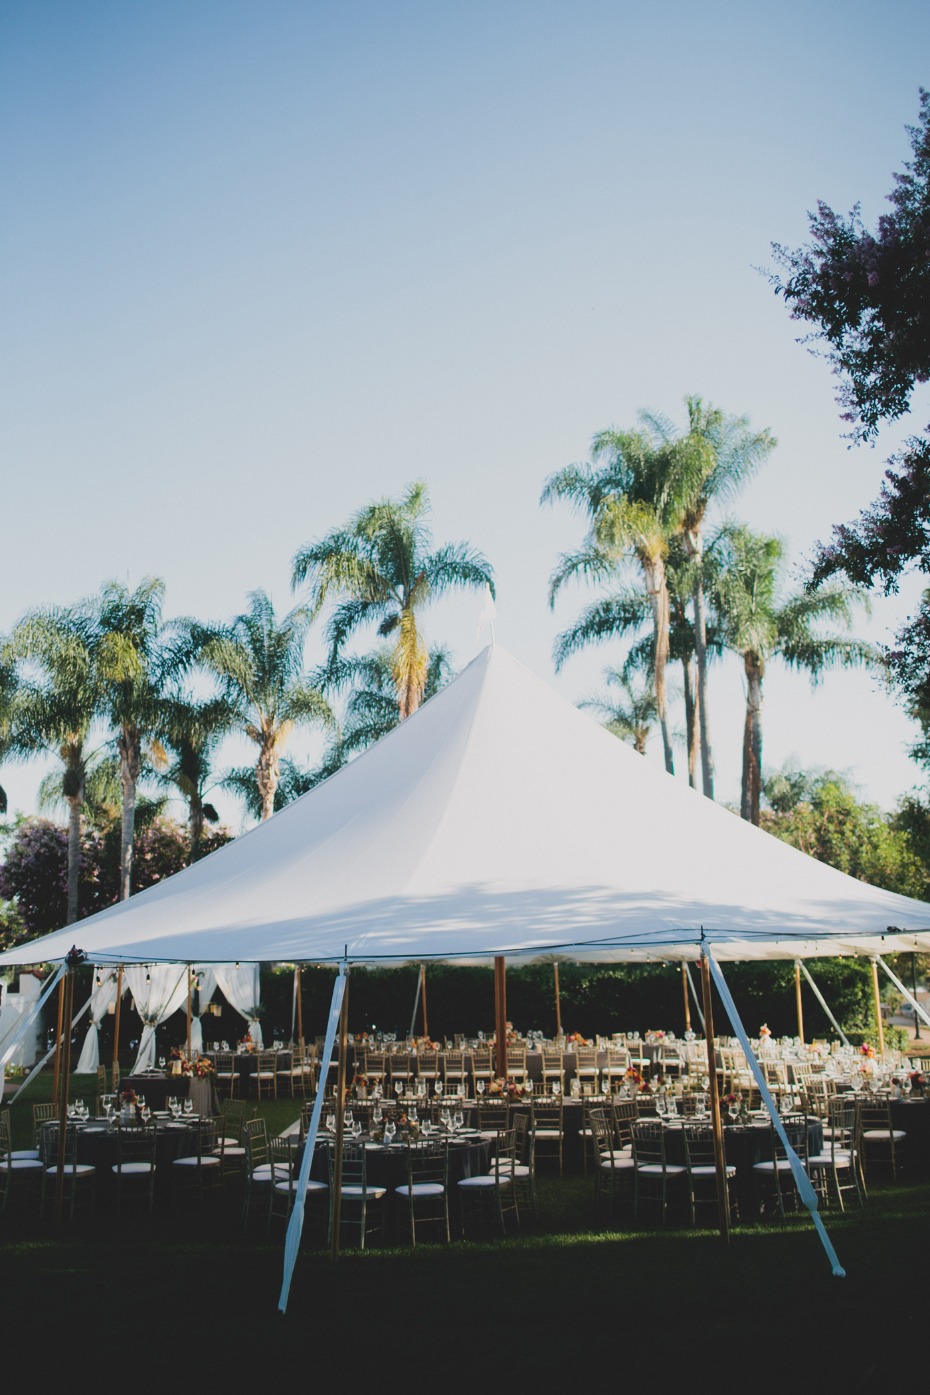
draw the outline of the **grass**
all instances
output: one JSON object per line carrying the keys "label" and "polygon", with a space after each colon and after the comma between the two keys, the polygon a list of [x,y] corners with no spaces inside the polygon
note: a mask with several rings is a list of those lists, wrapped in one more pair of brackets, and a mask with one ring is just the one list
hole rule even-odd
{"label": "grass", "polygon": [[[56,1230],[9,1211],[0,1230],[0,1294],[4,1295],[3,1371],[7,1380],[71,1375],[85,1363],[97,1383],[100,1363],[147,1391],[162,1381],[337,1379],[347,1385],[376,1382],[389,1390],[429,1382],[454,1391],[503,1382],[545,1392],[607,1376],[618,1387],[641,1377],[668,1387],[674,1379],[717,1392],[783,1390],[788,1383],[802,1394],[828,1382],[853,1392],[923,1372],[927,1363],[923,1319],[930,1185],[915,1182],[872,1189],[866,1210],[827,1215],[828,1229],[849,1277],[835,1279],[808,1219],[736,1227],[727,1248],[712,1231],[612,1229],[593,1215],[591,1179],[550,1177],[540,1183],[540,1225],[511,1240],[346,1252],[335,1267],[320,1249],[304,1248],[297,1265],[287,1316],[276,1311],[281,1278],[283,1229],[243,1232],[236,1196],[214,1197],[204,1209],[162,1210],[120,1221],[103,1211]],[[271,1127],[281,1127],[298,1113],[295,1101],[262,1105]]]}

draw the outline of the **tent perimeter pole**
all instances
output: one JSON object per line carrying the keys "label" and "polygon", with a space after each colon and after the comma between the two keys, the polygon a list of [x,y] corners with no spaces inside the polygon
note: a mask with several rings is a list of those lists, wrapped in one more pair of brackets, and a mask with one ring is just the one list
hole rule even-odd
{"label": "tent perimeter pole", "polygon": [[884,1059],[885,1052],[883,1026],[881,1012],[877,959],[873,957],[871,962],[874,1008],[878,1043],[879,1056]]}
{"label": "tent perimeter pole", "polygon": [[296,984],[297,1037],[299,1046],[302,1052],[305,1046],[304,1038],[302,1008],[302,976],[301,967],[298,963],[295,970]]}
{"label": "tent perimeter pole", "polygon": [[[349,983],[346,969],[346,983],[339,1024],[339,1055],[337,1077],[336,1126],[334,1153],[332,1211],[331,1259],[334,1263],[339,1257],[341,1230],[341,1218],[346,1070],[347,1056],[347,1019]],[[325,1088],[325,1082],[321,1081],[320,1088]]]}
{"label": "tent perimeter pole", "polygon": [[798,1034],[801,1046],[805,1044],[801,983],[801,969],[800,960],[795,960],[795,987]]}
{"label": "tent perimeter pole", "polygon": [[186,1049],[187,1059],[190,1060],[192,1052],[192,979],[191,966],[187,965],[187,991],[186,1014],[186,1029],[187,1033],[186,1042]]}
{"label": "tent perimeter pole", "polygon": [[123,967],[121,963],[118,967],[116,999],[114,1017],[114,1041],[112,1063],[112,1090],[116,1091],[119,1075],[119,1039],[123,973]]}
{"label": "tent perimeter pole", "polygon": [[562,1038],[562,1029],[559,976],[559,967],[557,961],[553,966],[554,993],[555,999],[556,1033],[557,1038]]}
{"label": "tent perimeter pole", "polygon": [[506,1001],[506,971],[505,958],[497,955],[494,959],[495,1026],[496,1050],[496,1074],[502,1078],[507,1079]]}
{"label": "tent perimeter pole", "polygon": [[60,1088],[58,1102],[58,1143],[54,1214],[56,1223],[60,1225],[62,1219],[68,1116],[68,1104],[72,1025],[74,968],[69,967],[62,980],[62,987],[65,993],[60,1054],[61,1065]]}
{"label": "tent perimeter pole", "polygon": [[713,1012],[709,963],[703,952],[700,959],[703,1006],[708,1063],[708,1072],[715,1160],[719,1224],[720,1234],[726,1244],[729,1240],[730,1218],[725,1154],[715,1053]]}
{"label": "tent perimeter pole", "polygon": [[428,1041],[429,1037],[427,1013],[427,997],[426,968],[425,964],[420,964],[421,993],[423,1028],[423,1035]]}
{"label": "tent perimeter pole", "polygon": [[59,988],[57,1014],[54,1072],[53,1102],[57,1104],[59,1100],[63,1013],[65,994],[65,976],[60,981]]}
{"label": "tent perimeter pole", "polygon": [[683,995],[685,1031],[687,1032],[691,1030],[690,1004],[689,997],[688,979],[686,962],[682,959],[681,968],[681,972]]}

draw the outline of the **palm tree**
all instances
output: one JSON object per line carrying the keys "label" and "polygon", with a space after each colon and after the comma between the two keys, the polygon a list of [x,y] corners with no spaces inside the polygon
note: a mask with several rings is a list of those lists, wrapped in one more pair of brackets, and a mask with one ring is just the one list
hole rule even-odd
{"label": "palm tree", "polygon": [[116,581],[105,582],[98,597],[86,604],[88,618],[93,627],[99,667],[104,683],[103,709],[113,731],[120,764],[122,795],[120,851],[120,901],[131,895],[133,839],[138,784],[146,754],[157,767],[167,762],[160,740],[164,716],[163,699],[170,666],[170,652],[165,646],[162,631],[162,609],[165,587],[160,578],[146,577],[134,591]]}
{"label": "palm tree", "polygon": [[376,621],[378,636],[394,638],[391,660],[395,697],[401,720],[412,714],[423,699],[428,678],[429,654],[418,627],[417,615],[430,601],[455,587],[489,587],[494,596],[493,573],[485,558],[464,543],[448,544],[433,552],[426,520],[430,504],[424,482],[411,484],[399,501],[386,499],[363,508],[345,527],[301,548],[294,557],[292,583],[295,588],[310,581],[312,616],[318,615],[328,597],[342,598],[332,611],[324,631],[330,647],[328,664],[334,669],[348,639],[362,626]]}
{"label": "palm tree", "polygon": [[580,553],[562,555],[550,583],[550,603],[565,580],[578,574],[596,579],[605,577],[612,567],[629,557],[639,566],[651,614],[654,643],[653,683],[667,771],[674,773],[674,763],[668,717],[666,672],[669,655],[669,596],[665,569],[670,540],[681,528],[687,491],[662,451],[656,450],[646,433],[608,430],[594,436],[591,465],[572,465],[550,477],[543,490],[541,503],[564,498],[587,513],[590,529]]}
{"label": "palm tree", "polygon": [[777,538],[753,532],[741,525],[728,525],[714,544],[719,572],[713,594],[726,646],[742,658],[746,685],[746,712],[744,725],[741,817],[758,825],[760,818],[763,682],[767,662],[777,657],[789,666],[807,672],[815,684],[827,668],[855,666],[877,661],[876,649],[863,641],[817,631],[821,622],[832,621],[850,629],[854,603],[863,597],[852,588],[834,585],[782,597],[783,544]]}
{"label": "palm tree", "polygon": [[248,608],[227,626],[195,630],[203,663],[219,680],[221,697],[235,715],[235,723],[259,749],[254,773],[263,821],[274,812],[276,791],[280,775],[280,757],[296,724],[313,724],[329,730],[336,726],[334,715],[324,696],[304,672],[304,642],[312,616],[306,607],[297,607],[278,621],[272,601],[260,589],[249,594]]}
{"label": "palm tree", "polygon": [[27,759],[44,750],[55,754],[63,766],[58,782],[58,792],[68,806],[67,924],[75,923],[79,914],[78,895],[86,782],[95,756],[87,747],[103,698],[103,684],[97,661],[94,629],[83,608],[52,607],[28,612],[15,626],[4,656],[6,663],[32,665],[36,676],[24,675],[14,699],[9,731],[10,751],[16,758]]}
{"label": "palm tree", "polygon": [[[402,721],[396,695],[394,657],[389,646],[382,646],[368,655],[343,657],[327,670],[327,684],[330,689],[338,692],[350,688],[340,742],[344,760],[372,745]],[[427,701],[453,677],[450,652],[442,646],[433,646],[428,651],[422,701]]]}
{"label": "palm tree", "polygon": [[607,729],[622,739],[631,742],[638,753],[645,754],[646,745],[657,716],[655,698],[650,686],[636,688],[628,674],[621,670],[608,668],[603,671],[608,688],[619,689],[619,695],[584,699],[579,705],[597,712]]}
{"label": "palm tree", "polygon": [[699,730],[703,791],[708,798],[714,799],[714,770],[709,727],[706,672],[707,666],[706,615],[702,561],[704,546],[702,526],[710,504],[728,501],[778,443],[768,430],[753,433],[746,417],[728,417],[719,409],[705,404],[699,395],[685,398],[688,415],[688,430],[680,436],[670,421],[661,415],[645,412],[639,417],[657,447],[666,451],[673,474],[685,483],[685,506],[679,530],[688,556],[695,565],[691,569],[694,639],[697,679],[694,707]]}
{"label": "palm tree", "polygon": [[214,806],[206,800],[213,771],[213,759],[220,743],[233,727],[236,714],[223,695],[200,700],[184,693],[168,694],[164,706],[164,743],[168,753],[167,765],[158,777],[161,783],[175,787],[187,802],[191,864],[199,859],[205,823],[217,824],[220,818]]}

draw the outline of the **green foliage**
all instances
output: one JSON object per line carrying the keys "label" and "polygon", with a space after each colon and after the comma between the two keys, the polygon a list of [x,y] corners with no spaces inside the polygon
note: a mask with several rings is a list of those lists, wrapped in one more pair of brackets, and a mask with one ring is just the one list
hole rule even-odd
{"label": "green foliage", "polygon": [[919,845],[908,826],[917,827],[916,805],[912,804],[907,815],[887,818],[876,805],[859,801],[846,776],[833,771],[801,771],[788,767],[767,779],[764,788],[770,807],[762,813],[762,828],[802,851],[858,879],[894,892],[926,900],[930,894],[930,868],[921,855],[927,844]]}
{"label": "green foliage", "polygon": [[[0,871],[0,895],[13,904],[22,932],[19,941],[57,929],[65,923],[67,905],[68,831],[47,819],[34,818],[23,820],[12,833]],[[120,872],[120,827],[117,821],[98,827],[88,827],[82,837],[79,873],[79,919],[115,903],[119,896]],[[135,887],[139,891],[188,865],[190,846],[188,831],[167,818],[155,818],[137,828],[134,835]],[[227,829],[217,829],[204,836],[204,849],[213,850],[231,839]],[[11,931],[16,929],[16,921],[11,919]]]}

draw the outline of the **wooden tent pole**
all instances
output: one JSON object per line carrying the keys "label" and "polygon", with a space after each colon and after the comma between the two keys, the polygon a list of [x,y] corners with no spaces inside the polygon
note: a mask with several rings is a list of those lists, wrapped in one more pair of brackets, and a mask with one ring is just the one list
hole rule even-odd
{"label": "wooden tent pole", "polygon": [[423,1030],[424,1037],[428,1042],[429,1038],[427,1010],[426,971],[425,964],[421,964],[420,969],[421,991]]}
{"label": "wooden tent pole", "polygon": [[559,974],[559,966],[556,961],[553,965],[554,992],[555,1000],[556,1030],[557,1039],[562,1037],[562,1029]]}
{"label": "wooden tent pole", "polygon": [[800,960],[795,960],[795,985],[798,1034],[801,1045],[805,1045],[805,1039],[802,1000],[801,981],[801,969]]}
{"label": "wooden tent pole", "polygon": [[685,1032],[691,1031],[691,1023],[689,993],[686,961],[681,961],[681,972],[684,1006],[684,1010]]}
{"label": "wooden tent pole", "polygon": [[62,1042],[62,1030],[64,1003],[66,991],[65,984],[66,976],[62,976],[59,987],[56,1029],[56,1039],[54,1070],[53,1101],[56,1105],[59,1100],[59,1092]]}
{"label": "wooden tent pole", "polygon": [[54,1214],[56,1222],[60,1224],[62,1218],[68,1117],[69,1075],[70,1068],[73,1003],[74,968],[69,967],[61,980],[64,991],[64,1001],[62,1007],[61,1066],[60,1087],[58,1101],[58,1143]]}
{"label": "wooden tent pole", "polygon": [[[339,1258],[340,1244],[342,1188],[347,1047],[348,997],[349,989],[348,968],[339,1025],[339,1055],[337,1077],[336,1122],[334,1153],[332,1210],[331,1260],[335,1262]],[[321,1081],[319,1088],[325,1088],[325,1083]]]}
{"label": "wooden tent pole", "polygon": [[874,1006],[879,1054],[883,1060],[885,1053],[884,1038],[880,999],[877,959],[873,957],[871,961]]}
{"label": "wooden tent pole", "polygon": [[726,1244],[729,1240],[730,1216],[725,1154],[716,1063],[710,971],[706,955],[702,953],[700,961],[703,1005],[708,1064],[709,1087],[714,1145],[719,1224],[720,1234]]}
{"label": "wooden tent pole", "polygon": [[296,1000],[297,1026],[298,1044],[302,1052],[305,1046],[303,1028],[302,1003],[302,982],[301,967],[298,963],[295,970],[297,995]]}
{"label": "wooden tent pole", "polygon": [[187,1059],[190,1060],[192,1053],[192,973],[191,966],[187,965],[187,991],[186,1014],[186,1051]]}
{"label": "wooden tent pole", "polygon": [[116,1091],[119,1075],[119,1038],[123,975],[123,965],[119,964],[118,968],[116,997],[114,1019],[114,1039],[112,1063],[112,1090]]}
{"label": "wooden tent pole", "polygon": [[502,1078],[507,1079],[506,984],[506,965],[504,956],[495,956],[494,963],[495,1016],[496,1059],[496,1074]]}

